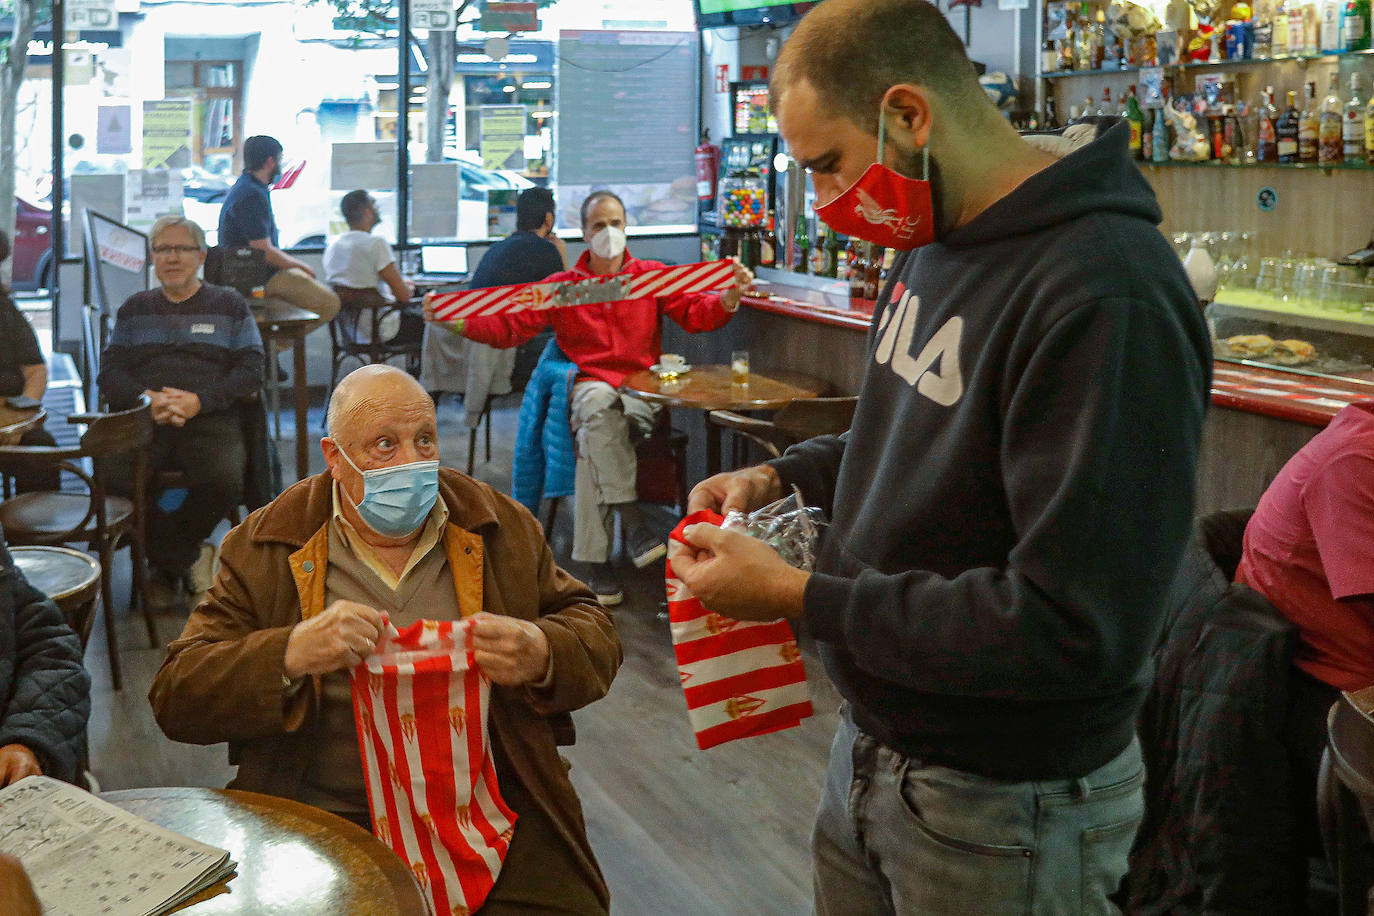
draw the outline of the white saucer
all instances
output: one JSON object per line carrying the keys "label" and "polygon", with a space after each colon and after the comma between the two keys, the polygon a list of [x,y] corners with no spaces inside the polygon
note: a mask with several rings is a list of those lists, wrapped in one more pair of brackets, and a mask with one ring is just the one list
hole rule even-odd
{"label": "white saucer", "polygon": [[680,375],[688,373],[693,367],[689,364],[683,364],[679,367],[675,368],[670,368],[660,364],[655,364],[650,367],[650,371],[660,375],[669,374],[675,374]]}

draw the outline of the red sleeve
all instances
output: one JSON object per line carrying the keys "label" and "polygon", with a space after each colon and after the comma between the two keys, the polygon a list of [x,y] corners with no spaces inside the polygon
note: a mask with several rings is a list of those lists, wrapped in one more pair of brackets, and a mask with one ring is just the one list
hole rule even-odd
{"label": "red sleeve", "polygon": [[[498,315],[467,318],[464,324],[463,337],[501,349],[518,346],[532,339],[548,324],[550,311],[546,309],[531,309],[509,315]],[[569,270],[553,274],[537,282],[544,283],[561,282],[580,278],[576,272]]]}
{"label": "red sleeve", "polygon": [[1304,486],[1301,497],[1333,598],[1343,599],[1374,594],[1374,455],[1348,453],[1334,457],[1323,465]]}
{"label": "red sleeve", "polygon": [[726,310],[722,304],[720,294],[713,292],[701,292],[673,296],[660,299],[661,310],[685,330],[693,333],[711,331],[724,326],[731,318],[733,313]]}
{"label": "red sleeve", "polygon": [[497,315],[467,318],[464,323],[463,336],[478,342],[502,349],[518,346],[532,339],[546,326],[548,319],[548,309],[530,309],[508,315]]}

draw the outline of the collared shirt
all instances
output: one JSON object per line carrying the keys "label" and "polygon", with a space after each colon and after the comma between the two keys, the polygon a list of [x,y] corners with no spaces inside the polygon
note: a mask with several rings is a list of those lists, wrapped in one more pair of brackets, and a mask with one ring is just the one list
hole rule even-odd
{"label": "collared shirt", "polygon": [[279,237],[270,199],[270,187],[248,171],[244,171],[225,196],[220,213],[218,232],[218,245],[228,247],[245,245],[252,241],[266,238],[274,246],[279,246]]}
{"label": "collared shirt", "polygon": [[396,590],[401,582],[430,551],[440,544],[449,513],[442,500],[436,500],[425,522],[421,535],[400,575],[396,575],[389,564],[383,559],[379,552],[366,541],[342,512],[342,501],[338,481],[333,482],[333,520],[345,546],[392,590]]}

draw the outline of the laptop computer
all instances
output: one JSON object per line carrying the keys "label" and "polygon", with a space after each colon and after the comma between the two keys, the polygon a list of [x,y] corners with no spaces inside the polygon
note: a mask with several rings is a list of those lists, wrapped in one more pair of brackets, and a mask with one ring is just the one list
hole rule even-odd
{"label": "laptop computer", "polygon": [[468,270],[467,248],[463,246],[445,245],[427,245],[420,248],[419,274],[416,281],[428,283],[450,283],[463,281],[467,278]]}

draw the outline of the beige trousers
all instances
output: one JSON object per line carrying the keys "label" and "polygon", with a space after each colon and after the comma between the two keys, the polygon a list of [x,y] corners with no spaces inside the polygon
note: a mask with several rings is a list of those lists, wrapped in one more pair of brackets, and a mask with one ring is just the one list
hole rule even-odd
{"label": "beige trousers", "polygon": [[637,465],[634,441],[652,430],[657,407],[639,399],[623,395],[602,380],[578,381],[572,390],[571,425],[577,450],[574,485],[574,532],[572,558],[578,562],[605,563],[610,555],[612,528],[612,509],[615,505],[637,501],[636,479]]}
{"label": "beige trousers", "polygon": [[276,271],[264,287],[265,297],[280,299],[300,308],[313,312],[320,316],[318,321],[309,326],[308,331],[312,331],[334,319],[341,307],[339,296],[331,289],[297,268]]}

